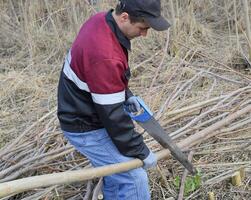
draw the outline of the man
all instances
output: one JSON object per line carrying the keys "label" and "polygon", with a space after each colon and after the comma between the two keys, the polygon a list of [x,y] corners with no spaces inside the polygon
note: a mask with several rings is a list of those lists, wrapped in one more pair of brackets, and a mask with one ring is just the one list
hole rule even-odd
{"label": "man", "polygon": [[105,200],[127,199],[134,200],[145,200],[150,199],[150,194],[148,186],[148,179],[145,169],[156,165],[157,161],[155,156],[148,148],[145,144],[141,135],[136,132],[132,121],[128,114],[123,110],[126,105],[131,112],[140,111],[140,106],[136,99],[128,88],[128,83],[130,76],[130,70],[128,64],[128,51],[131,47],[130,40],[136,37],[142,36],[146,36],[149,28],[153,28],[159,31],[166,30],[169,26],[168,22],[160,15],[160,0],[120,0],[115,10],[111,10],[107,13],[102,12],[95,15],[85,22],[67,55],[60,78],[58,90],[58,116],[64,135],[77,150],[88,158],[94,167],[123,162],[138,158],[143,161],[143,167],[126,172],[104,177],[103,190]]}

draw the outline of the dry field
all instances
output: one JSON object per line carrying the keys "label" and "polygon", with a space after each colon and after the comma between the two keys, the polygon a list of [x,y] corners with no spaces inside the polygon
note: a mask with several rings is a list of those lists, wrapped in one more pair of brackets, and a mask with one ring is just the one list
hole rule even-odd
{"label": "dry field", "polygon": [[[170,31],[159,33],[151,30],[146,38],[140,38],[133,41],[130,56],[130,64],[132,75],[130,86],[132,90],[146,101],[165,130],[178,142],[186,142],[187,150],[193,152],[192,162],[200,172],[196,177],[187,176],[183,199],[209,199],[209,192],[213,192],[216,200],[246,200],[251,199],[251,67],[251,42],[249,36],[247,15],[251,19],[251,1],[225,0],[162,0],[163,12],[172,24]],[[86,168],[90,166],[88,161],[72,149],[62,137],[56,115],[57,82],[65,54],[70,47],[82,23],[95,12],[112,8],[115,4],[116,0],[97,0],[97,5],[90,5],[87,0],[0,0],[0,7],[0,161],[0,183],[25,177]],[[158,168],[149,170],[152,200],[177,199],[180,188],[178,179],[181,179],[184,169],[178,162],[170,158],[159,161]],[[98,180],[39,188],[9,197],[3,199],[61,199],[87,199],[91,197]],[[144,136],[147,145],[156,152],[162,149],[158,144],[138,127],[137,128]],[[242,175],[240,186],[232,184],[232,176],[240,171]],[[188,138],[207,130],[206,135],[192,142]],[[216,122],[225,122],[216,130],[210,131]],[[232,121],[227,121],[229,115],[234,115]],[[245,14],[248,8],[245,2],[249,4],[249,13]],[[243,111],[243,115],[238,115],[238,111]]]}

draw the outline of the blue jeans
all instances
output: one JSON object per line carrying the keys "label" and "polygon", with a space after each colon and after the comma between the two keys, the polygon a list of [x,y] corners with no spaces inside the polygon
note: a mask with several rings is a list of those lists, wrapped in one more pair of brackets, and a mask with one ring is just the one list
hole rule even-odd
{"label": "blue jeans", "polygon": [[[64,135],[75,148],[82,154],[88,158],[93,166],[96,167],[132,160],[134,158],[124,156],[118,151],[116,147],[111,140],[106,130],[104,129],[100,129],[92,131],[81,133],[72,133],[63,131]],[[148,183],[148,179],[146,171],[142,168],[137,168],[126,172],[114,174],[103,178],[103,192],[105,200],[150,200],[150,195]]]}

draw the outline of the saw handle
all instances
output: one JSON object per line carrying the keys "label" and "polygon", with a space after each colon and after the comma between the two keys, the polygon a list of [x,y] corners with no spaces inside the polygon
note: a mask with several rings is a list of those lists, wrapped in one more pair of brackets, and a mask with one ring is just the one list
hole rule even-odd
{"label": "saw handle", "polygon": [[129,116],[134,120],[139,122],[143,122],[147,121],[151,118],[153,114],[146,104],[145,103],[140,97],[136,96],[137,100],[140,105],[142,109],[142,113],[141,111],[140,114],[136,114],[129,112],[127,108],[126,107],[125,105],[125,109]]}

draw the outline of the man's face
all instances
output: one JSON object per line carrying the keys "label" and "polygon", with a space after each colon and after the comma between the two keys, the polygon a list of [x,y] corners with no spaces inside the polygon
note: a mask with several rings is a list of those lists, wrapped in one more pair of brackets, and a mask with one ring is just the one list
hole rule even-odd
{"label": "man's face", "polygon": [[146,36],[147,34],[148,29],[150,28],[147,24],[143,22],[139,22],[133,23],[129,22],[126,26],[124,30],[124,33],[127,38],[131,40],[131,39],[141,36]]}
{"label": "man's face", "polygon": [[127,13],[123,15],[122,13],[121,18],[121,23],[122,21],[120,28],[123,33],[127,38],[131,40],[132,39],[141,36],[146,36],[147,34],[148,29],[150,28],[148,24],[144,22],[140,22],[132,23],[129,18],[128,14]]}

